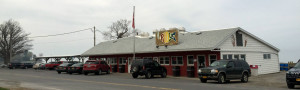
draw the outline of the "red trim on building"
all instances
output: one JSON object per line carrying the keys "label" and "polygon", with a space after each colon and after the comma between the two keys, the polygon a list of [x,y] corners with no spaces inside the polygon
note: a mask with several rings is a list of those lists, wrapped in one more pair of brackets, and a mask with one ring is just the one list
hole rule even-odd
{"label": "red trim on building", "polygon": [[[165,67],[166,67],[168,76],[169,75],[173,75],[172,67],[173,67],[171,59],[172,56],[182,56],[183,58],[183,65],[174,65],[176,66],[180,66],[180,76],[187,76],[187,66],[188,68],[187,61],[187,56],[189,55],[193,55],[194,57],[194,61],[196,58],[196,62],[194,62],[194,71],[195,77],[198,77],[197,70],[198,72],[198,59],[197,61],[198,55],[204,55],[205,57],[205,66],[209,66],[209,55],[215,55],[217,56],[217,60],[220,60],[220,52],[218,51],[181,51],[179,52],[168,52],[150,53],[141,53],[143,54],[136,53],[136,57],[140,57],[141,58],[146,57],[150,57],[155,58],[153,57],[158,57],[158,61],[159,61],[159,57],[165,57],[165,56],[169,57],[170,61],[168,62],[171,64],[167,65],[161,65]],[[128,73],[128,58],[134,56],[131,54],[124,54],[120,55],[104,55],[94,56],[90,56],[90,58],[106,58],[107,61],[107,58],[116,58],[117,60],[117,64],[116,64],[118,69],[117,70],[119,73],[119,58],[124,57],[126,58],[125,73]],[[111,67],[111,71],[112,69],[112,65],[110,65]]]}

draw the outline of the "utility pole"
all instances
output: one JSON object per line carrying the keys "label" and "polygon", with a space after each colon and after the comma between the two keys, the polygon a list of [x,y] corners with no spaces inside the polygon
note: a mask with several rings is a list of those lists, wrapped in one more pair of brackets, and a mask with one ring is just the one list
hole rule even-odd
{"label": "utility pole", "polygon": [[95,25],[94,27],[94,47],[96,44],[96,40],[95,29]]}

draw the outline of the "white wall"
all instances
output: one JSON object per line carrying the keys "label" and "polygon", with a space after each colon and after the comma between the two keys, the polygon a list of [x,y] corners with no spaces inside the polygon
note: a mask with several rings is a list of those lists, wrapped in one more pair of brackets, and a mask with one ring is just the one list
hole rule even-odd
{"label": "white wall", "polygon": [[[223,54],[245,54],[246,56],[246,61],[247,61],[249,65],[259,65],[258,74],[263,74],[274,73],[279,72],[280,69],[279,64],[278,52],[274,49],[261,42],[260,42],[252,37],[249,36],[244,33],[242,33],[243,35],[243,42],[244,46],[233,46],[231,37],[228,39],[218,47],[221,51],[221,58],[223,58]],[[263,58],[263,54],[271,54],[271,59],[265,59]],[[247,44],[245,47],[245,39],[247,39]]]}

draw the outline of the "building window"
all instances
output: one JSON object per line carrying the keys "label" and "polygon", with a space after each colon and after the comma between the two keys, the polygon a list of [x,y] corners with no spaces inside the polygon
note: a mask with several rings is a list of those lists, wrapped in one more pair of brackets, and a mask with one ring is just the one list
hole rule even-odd
{"label": "building window", "polygon": [[107,58],[108,62],[112,65],[118,64],[117,63],[117,59],[115,58]]}
{"label": "building window", "polygon": [[125,65],[126,63],[126,58],[122,57],[123,58],[119,58],[119,65]]}
{"label": "building window", "polygon": [[236,32],[236,45],[239,46],[243,46],[243,40],[241,32]]}
{"label": "building window", "polygon": [[271,54],[263,54],[263,58],[266,59],[271,59]]}
{"label": "building window", "polygon": [[209,58],[210,56],[209,60],[210,58],[210,64],[217,60],[217,56],[215,55],[210,55]]}
{"label": "building window", "polygon": [[[223,59],[227,60],[225,59],[233,60],[231,59],[238,60],[246,60],[246,55],[244,54],[237,54],[231,55],[233,54],[223,54]],[[234,56],[233,58],[231,57]]]}
{"label": "building window", "polygon": [[153,60],[153,58],[151,57],[145,57],[142,59],[148,59]]}
{"label": "building window", "polygon": [[172,65],[183,65],[183,57],[181,56],[173,56],[172,59]]}
{"label": "building window", "polygon": [[188,55],[187,60],[188,65],[194,65],[194,56],[189,56]]}
{"label": "building window", "polygon": [[170,60],[169,57],[160,57],[160,60],[159,61],[161,65],[169,65],[170,64]]}

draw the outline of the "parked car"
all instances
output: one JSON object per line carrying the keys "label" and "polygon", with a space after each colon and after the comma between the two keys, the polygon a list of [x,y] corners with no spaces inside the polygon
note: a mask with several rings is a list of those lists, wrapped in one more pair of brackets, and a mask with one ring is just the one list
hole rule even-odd
{"label": "parked car", "polygon": [[58,74],[61,74],[61,72],[68,72],[69,67],[73,65],[75,63],[62,63],[64,64],[60,64],[60,65],[56,67],[56,72],[57,70]]}
{"label": "parked car", "polygon": [[108,75],[110,72],[110,68],[108,64],[104,61],[100,60],[90,60],[86,61],[83,67],[83,71],[84,75],[88,75],[88,73],[94,73],[96,75],[102,74],[102,72],[106,72]]}
{"label": "parked car", "polygon": [[199,69],[198,71],[198,75],[200,80],[202,83],[206,83],[208,79],[209,80],[217,80],[220,84],[228,82],[231,82],[229,81],[235,79],[239,79],[243,82],[248,82],[248,76],[249,78],[251,76],[251,72],[250,67],[246,61],[242,60],[218,60],[214,62],[208,67]]}
{"label": "parked car", "polygon": [[77,64],[73,64],[70,68],[69,66],[68,71],[69,74],[76,73],[82,74],[83,69],[83,65],[85,64],[82,63],[75,63]]}
{"label": "parked car", "polygon": [[47,69],[46,68],[45,65],[47,64],[43,63],[38,67],[38,69],[43,70]]}
{"label": "parked car", "polygon": [[294,88],[296,84],[297,85],[300,85],[300,62],[298,62],[295,66],[286,72],[286,81],[288,88]]}
{"label": "parked car", "polygon": [[3,64],[1,64],[0,67],[3,68],[7,67],[7,65]]}
{"label": "parked car", "polygon": [[32,68],[34,64],[33,63],[23,62],[22,64],[21,62],[20,68],[25,69]]}
{"label": "parked car", "polygon": [[132,63],[130,73],[131,73],[133,78],[137,78],[140,74],[141,76],[146,75],[144,76],[148,79],[154,76],[155,75],[161,75],[161,77],[165,78],[167,76],[167,72],[166,68],[162,66],[157,62],[153,60],[149,59],[141,59],[137,60],[134,60]]}
{"label": "parked car", "polygon": [[65,62],[63,61],[59,61],[57,62],[50,62],[45,65],[46,69],[52,70],[57,68],[56,67]]}
{"label": "parked car", "polygon": [[19,62],[12,62],[8,64],[8,68],[10,69],[14,69],[19,68],[21,67],[21,63]]}
{"label": "parked car", "polygon": [[36,69],[40,69],[38,68],[44,63],[38,63],[34,64],[32,68],[36,70]]}

